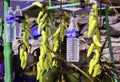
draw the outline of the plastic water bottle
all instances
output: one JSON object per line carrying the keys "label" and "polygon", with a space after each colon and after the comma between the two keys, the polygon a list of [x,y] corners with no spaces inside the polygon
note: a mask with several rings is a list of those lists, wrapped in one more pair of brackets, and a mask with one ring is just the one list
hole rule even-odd
{"label": "plastic water bottle", "polygon": [[12,42],[16,40],[16,30],[14,26],[14,23],[15,19],[14,14],[12,8],[13,7],[9,7],[6,17],[6,42]]}
{"label": "plastic water bottle", "polygon": [[15,15],[15,21],[16,33],[16,37],[19,38],[21,37],[22,30],[21,25],[22,12],[20,8],[20,6],[16,6],[16,9],[14,13]]}
{"label": "plastic water bottle", "polygon": [[79,31],[76,23],[75,22],[75,17],[73,16],[71,16],[71,19],[69,27],[67,30],[67,34],[66,32],[67,38],[67,61],[70,62],[78,62],[79,60]]}

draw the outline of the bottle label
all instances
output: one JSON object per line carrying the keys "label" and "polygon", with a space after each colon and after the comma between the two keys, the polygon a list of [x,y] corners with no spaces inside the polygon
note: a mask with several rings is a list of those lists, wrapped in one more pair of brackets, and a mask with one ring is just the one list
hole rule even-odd
{"label": "bottle label", "polygon": [[16,22],[21,23],[23,19],[23,17],[21,16],[15,16],[15,21],[18,21]]}
{"label": "bottle label", "polygon": [[79,31],[73,30],[70,30],[69,32],[68,30],[66,34],[67,38],[79,38]]}
{"label": "bottle label", "polygon": [[6,18],[6,22],[8,23],[12,23],[16,20],[15,19],[14,15],[7,15]]}

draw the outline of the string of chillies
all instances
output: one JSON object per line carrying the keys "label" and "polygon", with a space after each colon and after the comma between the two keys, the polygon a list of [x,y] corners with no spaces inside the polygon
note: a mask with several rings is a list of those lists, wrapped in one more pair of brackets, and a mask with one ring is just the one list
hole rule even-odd
{"label": "string of chillies", "polygon": [[89,66],[88,73],[94,77],[95,77],[101,73],[101,68],[102,68],[100,64],[100,58],[101,52],[100,54],[102,45],[100,42],[100,31],[98,27],[98,5],[95,3],[93,3],[92,6],[91,16],[89,17],[89,21],[88,34],[88,38],[90,38],[94,41],[93,42],[90,46],[87,53],[87,57],[89,57],[93,54],[94,54],[92,58],[89,63]]}

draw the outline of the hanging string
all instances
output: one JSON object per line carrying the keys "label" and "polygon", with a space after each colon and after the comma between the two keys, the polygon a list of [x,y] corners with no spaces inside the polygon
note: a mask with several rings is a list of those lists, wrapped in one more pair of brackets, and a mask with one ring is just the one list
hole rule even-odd
{"label": "hanging string", "polygon": [[[54,28],[53,17],[53,13],[51,9],[50,14],[50,25],[52,37],[51,41],[52,40],[53,40]],[[51,0],[49,0],[49,6],[52,6],[52,4]]]}
{"label": "hanging string", "polygon": [[[60,33],[61,33],[62,21],[62,0],[60,0]],[[61,38],[59,38],[60,44],[59,42],[60,48],[60,55],[61,53],[61,49],[62,51],[61,47],[62,41],[61,43]]]}
{"label": "hanging string", "polygon": [[[114,7],[113,9],[115,13],[115,14],[119,14],[119,13]],[[106,0],[109,2],[110,6],[113,6],[111,2],[109,1],[111,0]]]}
{"label": "hanging string", "polygon": [[102,15],[101,13],[102,9],[101,4],[101,0],[100,1],[100,9],[99,13],[100,19],[100,28],[101,26],[101,21],[102,23],[101,19]]}
{"label": "hanging string", "polygon": [[49,6],[51,6],[51,0],[49,0]]}

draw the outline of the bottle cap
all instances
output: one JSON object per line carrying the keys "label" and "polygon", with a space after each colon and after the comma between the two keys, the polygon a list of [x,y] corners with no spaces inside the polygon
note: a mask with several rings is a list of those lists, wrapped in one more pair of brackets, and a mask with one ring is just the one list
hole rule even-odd
{"label": "bottle cap", "polygon": [[16,9],[20,9],[20,6],[18,5],[17,4]]}
{"label": "bottle cap", "polygon": [[72,15],[71,18],[75,18],[76,17]]}
{"label": "bottle cap", "polygon": [[12,7],[9,7],[9,10],[12,10]]}

